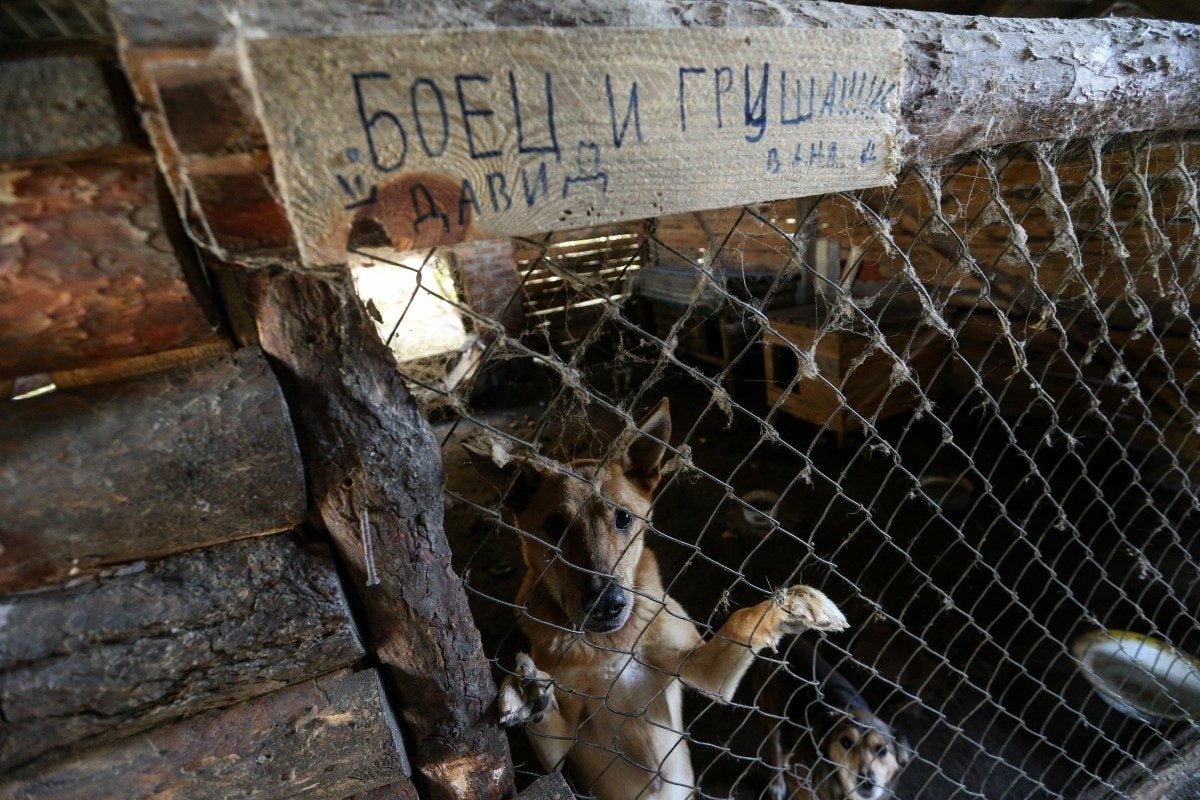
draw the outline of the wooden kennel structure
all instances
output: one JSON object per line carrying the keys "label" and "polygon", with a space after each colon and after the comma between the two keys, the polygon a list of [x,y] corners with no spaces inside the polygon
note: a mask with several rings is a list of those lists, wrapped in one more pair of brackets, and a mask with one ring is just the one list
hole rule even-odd
{"label": "wooden kennel structure", "polygon": [[[0,9],[5,48],[0,67],[0,390],[0,798],[141,797],[502,798],[515,792],[509,746],[492,713],[496,689],[442,529],[442,465],[437,443],[341,265],[305,268],[255,96],[240,62],[239,25],[278,37],[457,28],[492,31],[545,26],[705,26],[899,30],[907,72],[900,104],[899,152],[906,162],[933,162],[959,152],[1057,136],[1200,127],[1200,31],[1192,24],[1111,19],[1069,22],[974,18],[796,0],[770,6],[732,1],[608,7],[602,4],[430,2],[411,6],[355,2],[200,4],[138,0],[35,2]],[[887,380],[867,369],[842,390],[863,417],[883,417],[911,404],[895,394],[881,404],[874,389]],[[852,426],[827,393],[792,394],[785,405],[843,432]],[[833,384],[862,350],[852,335],[818,347],[816,368]],[[463,294],[493,317],[488,281],[509,281],[502,269]],[[933,335],[895,344],[919,362],[939,346]],[[779,341],[766,340],[768,384],[783,381],[770,354]],[[490,264],[518,258],[508,245],[479,257]],[[789,342],[804,348],[809,332],[785,320]]]}

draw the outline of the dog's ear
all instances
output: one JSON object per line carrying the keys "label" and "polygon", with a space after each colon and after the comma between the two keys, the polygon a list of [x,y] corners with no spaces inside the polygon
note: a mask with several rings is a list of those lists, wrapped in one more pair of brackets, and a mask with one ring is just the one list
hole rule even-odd
{"label": "dog's ear", "polygon": [[485,449],[479,442],[465,442],[462,447],[468,454],[470,462],[479,474],[501,494],[504,506],[514,513],[520,513],[528,504],[541,485],[541,473],[531,461],[524,457],[505,454],[504,463],[497,463],[499,454]]}
{"label": "dog's ear", "polygon": [[630,441],[623,456],[622,465],[627,477],[640,485],[648,492],[652,492],[657,486],[661,478],[661,465],[671,433],[671,418],[668,398],[664,397],[653,411],[645,417],[639,425],[637,432]]}

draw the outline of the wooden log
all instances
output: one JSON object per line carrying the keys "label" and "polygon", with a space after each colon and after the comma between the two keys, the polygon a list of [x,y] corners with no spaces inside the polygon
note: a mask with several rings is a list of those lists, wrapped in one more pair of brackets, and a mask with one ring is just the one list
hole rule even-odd
{"label": "wooden log", "polygon": [[266,693],[351,665],[364,655],[331,554],[326,547],[302,547],[294,536],[286,534],[203,549],[54,590],[15,595],[2,604],[5,624],[0,630],[0,699],[6,724],[0,728],[0,773],[40,760],[43,764],[58,755],[51,750],[116,733],[124,735],[164,722]]}
{"label": "wooden log", "polygon": [[256,274],[250,278],[249,293],[258,318],[260,342],[275,364],[296,419],[313,501],[351,573],[350,586],[364,604],[371,643],[398,693],[412,744],[412,757],[433,798],[483,798],[510,795],[514,783],[507,742],[494,717],[495,689],[442,526],[443,469],[439,446],[355,294],[348,270],[328,274],[290,272]]}
{"label": "wooden log", "polygon": [[306,503],[302,469],[288,412],[273,374],[258,349],[245,349],[230,357],[130,381],[122,381],[0,405],[0,593],[54,581],[98,567],[154,557],[293,527],[303,517]]}
{"label": "wooden log", "polygon": [[80,152],[132,144],[135,136],[126,124],[127,110],[120,103],[127,98],[113,95],[120,75],[115,52],[98,50],[88,53],[45,55],[34,54],[0,61],[0,117],[6,121],[0,128],[0,162],[76,154]]}
{"label": "wooden log", "polygon": [[344,671],[298,684],[254,699],[98,746],[33,775],[12,775],[0,780],[0,800],[135,800],[173,797],[191,800],[223,800],[234,797],[268,800],[343,797],[403,779],[408,773],[403,747],[376,670],[353,673]]}
{"label": "wooden log", "polygon": [[216,339],[214,327],[191,285],[175,245],[158,186],[155,165],[148,154],[69,163],[44,163],[0,170],[0,378],[91,366],[101,361],[191,346]]}

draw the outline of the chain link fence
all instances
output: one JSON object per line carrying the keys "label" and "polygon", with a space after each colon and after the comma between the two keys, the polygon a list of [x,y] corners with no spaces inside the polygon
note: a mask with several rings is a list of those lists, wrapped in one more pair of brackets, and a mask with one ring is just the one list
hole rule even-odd
{"label": "chain link fence", "polygon": [[[565,542],[585,525],[574,515],[556,532],[519,530],[460,445],[473,441],[500,462],[523,458],[588,496],[599,483],[578,457],[620,462],[638,421],[665,396],[673,423],[661,481],[640,540],[656,554],[663,587],[708,638],[733,614],[801,583],[821,589],[850,621],[845,632],[800,633],[763,650],[729,702],[685,691],[681,719],[663,725],[652,708],[581,691],[577,674],[555,687],[586,710],[566,734],[568,771],[580,796],[613,796],[610,782],[572,761],[584,749],[614,775],[632,764],[646,779],[614,796],[645,796],[674,789],[668,765],[647,762],[630,740],[678,725],[687,749],[669,742],[660,759],[690,759],[699,797],[1005,798],[1130,796],[1164,759],[1183,757],[1196,733],[1196,668],[1187,653],[1200,653],[1200,562],[1196,554],[1200,331],[1196,322],[1200,141],[1193,133],[1162,133],[1006,147],[906,169],[893,187],[749,206],[419,254],[357,249],[356,275],[389,269],[408,278],[358,285],[441,436],[446,466],[446,527],[498,680],[516,671],[531,617],[590,642],[567,617],[546,622],[543,581],[563,580],[549,562],[576,568],[581,582],[597,576]],[[679,690],[653,661],[636,658],[602,679],[614,687],[632,671],[660,672],[660,698]],[[515,728],[511,742],[519,773],[543,772],[523,732]],[[628,587],[636,609],[679,616],[641,585]],[[568,673],[562,654],[553,665],[535,652],[537,667],[557,677]],[[627,718],[615,735],[599,724],[605,714]],[[430,351],[411,348],[435,332],[444,337]],[[526,566],[522,550],[550,559]]]}

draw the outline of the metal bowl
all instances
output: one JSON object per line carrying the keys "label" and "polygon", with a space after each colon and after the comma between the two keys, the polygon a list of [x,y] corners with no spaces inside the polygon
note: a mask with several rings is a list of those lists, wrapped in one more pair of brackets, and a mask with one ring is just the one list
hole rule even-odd
{"label": "metal bowl", "polygon": [[1126,714],[1148,721],[1163,719],[1200,719],[1200,662],[1160,640],[1140,634],[1119,630],[1096,630],[1080,636],[1072,645],[1072,652],[1079,661],[1084,674],[1109,704]]}

